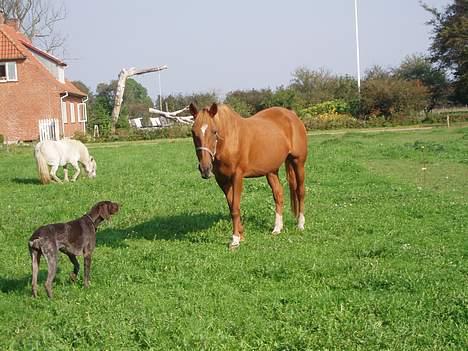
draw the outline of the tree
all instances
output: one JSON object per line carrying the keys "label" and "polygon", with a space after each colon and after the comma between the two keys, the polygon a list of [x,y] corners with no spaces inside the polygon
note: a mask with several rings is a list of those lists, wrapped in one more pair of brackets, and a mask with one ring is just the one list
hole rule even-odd
{"label": "tree", "polygon": [[303,99],[302,107],[307,107],[323,101],[334,99],[334,93],[336,86],[334,76],[329,71],[322,69],[314,71],[304,67],[300,67],[292,73],[293,78],[290,87],[298,93],[298,98]]}
{"label": "tree", "polygon": [[443,68],[448,69],[453,73],[455,90],[454,97],[455,101],[464,104],[468,103],[468,5],[468,0],[454,0],[454,2],[446,7],[442,12],[426,4],[421,5],[433,15],[432,19],[426,23],[432,26],[432,43],[430,47],[431,56],[431,60]]}
{"label": "tree", "polygon": [[60,33],[56,30],[56,24],[66,18],[66,10],[62,0],[0,0],[0,10],[3,10],[6,18],[11,19],[17,19],[21,30],[25,35],[43,49],[48,52],[52,53],[63,47],[65,43],[65,36]]}
{"label": "tree", "polygon": [[260,90],[252,89],[250,90],[237,90],[229,92],[226,95],[224,102],[229,105],[237,112],[242,116],[246,117],[254,114],[268,107],[267,102],[271,97],[273,93],[270,89],[262,89]]}
{"label": "tree", "polygon": [[422,110],[427,106],[428,100],[428,90],[420,81],[408,81],[392,77],[389,78],[385,78],[369,79],[364,81],[362,86],[360,103],[361,113],[366,116],[373,115],[377,116],[382,115],[388,118],[395,114],[404,113],[418,112]]}
{"label": "tree", "polygon": [[398,78],[406,80],[413,80],[420,81],[423,85],[429,89],[430,95],[430,102],[427,108],[428,110],[432,110],[436,106],[440,106],[447,102],[447,100],[449,93],[449,83],[444,70],[435,67],[431,64],[430,59],[421,55],[412,55],[406,57],[399,66],[394,71],[394,75]]}

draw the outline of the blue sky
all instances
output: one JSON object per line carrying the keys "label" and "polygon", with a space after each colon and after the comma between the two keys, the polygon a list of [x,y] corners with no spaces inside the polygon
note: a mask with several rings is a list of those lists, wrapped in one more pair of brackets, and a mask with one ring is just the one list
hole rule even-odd
{"label": "blue sky", "polygon": [[[200,0],[196,1],[168,0],[163,1],[141,0],[81,0],[66,1],[67,17],[60,25],[60,29],[68,36],[65,59],[69,65],[66,78],[82,81],[94,90],[97,84],[115,79],[121,68],[134,66],[140,68],[167,64],[169,69],[161,73],[162,94],[214,91],[221,96],[234,89],[271,88],[288,84],[295,69],[302,66],[312,69],[325,68],[334,73],[356,75],[356,57],[354,23],[354,0],[291,0],[287,1],[271,0]],[[361,72],[376,64],[386,67],[398,65],[405,56],[414,53],[426,53],[430,42],[430,27],[424,24],[430,17],[417,0],[358,0],[361,58]],[[146,87],[153,98],[159,93],[157,73],[136,79]],[[447,0],[425,0],[430,5],[441,8],[452,2]]]}

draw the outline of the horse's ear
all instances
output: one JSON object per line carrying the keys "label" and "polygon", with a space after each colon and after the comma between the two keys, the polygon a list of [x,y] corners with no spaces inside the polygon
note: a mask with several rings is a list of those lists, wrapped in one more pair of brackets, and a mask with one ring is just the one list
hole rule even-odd
{"label": "horse's ear", "polygon": [[213,103],[210,108],[208,112],[209,112],[210,116],[213,117],[217,114],[218,110],[218,105],[215,103]]}
{"label": "horse's ear", "polygon": [[189,110],[191,114],[194,118],[196,118],[198,113],[198,110],[195,104],[194,103],[190,103],[189,108]]}

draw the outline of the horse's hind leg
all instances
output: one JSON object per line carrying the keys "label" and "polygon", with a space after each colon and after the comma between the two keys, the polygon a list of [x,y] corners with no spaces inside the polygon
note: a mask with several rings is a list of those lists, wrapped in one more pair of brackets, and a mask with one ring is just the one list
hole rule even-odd
{"label": "horse's hind leg", "polygon": [[76,161],[71,163],[75,170],[75,174],[73,176],[72,180],[74,183],[78,177],[80,173],[80,168],[78,162],[77,163]]}
{"label": "horse's hind leg", "polygon": [[297,183],[296,194],[298,201],[298,213],[299,213],[298,217],[298,221],[297,225],[300,230],[304,229],[305,220],[304,211],[305,187],[305,161],[298,158],[292,159],[292,165],[294,169],[295,174]]}
{"label": "horse's hind leg", "polygon": [[278,176],[278,171],[266,174],[266,177],[270,186],[272,190],[275,203],[275,225],[272,234],[278,234],[282,231],[283,227],[283,219],[282,215],[283,209],[283,189]]}
{"label": "horse's hind leg", "polygon": [[62,183],[62,181],[57,177],[56,173],[58,169],[59,166],[57,165],[52,165],[50,172],[50,174],[53,180],[57,182],[58,183]]}
{"label": "horse's hind leg", "polygon": [[68,173],[67,165],[65,165],[64,167],[63,165],[64,178],[64,182],[69,182]]}

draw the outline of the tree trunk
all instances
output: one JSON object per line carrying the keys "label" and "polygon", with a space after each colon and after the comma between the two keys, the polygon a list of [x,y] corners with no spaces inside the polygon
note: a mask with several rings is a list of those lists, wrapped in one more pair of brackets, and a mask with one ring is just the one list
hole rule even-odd
{"label": "tree trunk", "polygon": [[133,67],[129,69],[123,68],[120,72],[118,78],[117,86],[112,114],[111,133],[115,135],[115,130],[117,121],[119,117],[125,89],[126,82],[127,78],[135,75],[139,75],[148,73],[155,72],[167,69],[166,65],[161,66],[157,67],[142,69],[137,69]]}

